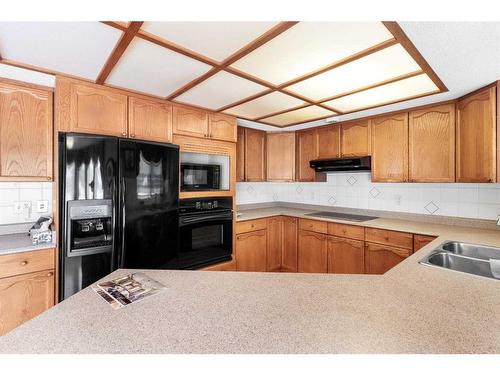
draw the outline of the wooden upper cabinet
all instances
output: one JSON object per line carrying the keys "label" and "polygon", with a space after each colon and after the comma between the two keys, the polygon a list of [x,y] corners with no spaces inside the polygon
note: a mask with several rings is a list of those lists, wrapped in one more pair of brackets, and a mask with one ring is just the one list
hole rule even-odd
{"label": "wooden upper cabinet", "polygon": [[70,131],[82,133],[88,133],[121,136],[126,137],[128,132],[127,116],[128,118],[127,107],[128,97],[112,89],[106,88],[96,85],[72,82],[70,86]]}
{"label": "wooden upper cabinet", "polygon": [[459,100],[457,104],[456,145],[457,182],[494,182],[496,178],[496,98],[496,87],[490,87]]}
{"label": "wooden upper cabinet", "polygon": [[339,158],[341,155],[341,147],[340,143],[341,125],[332,125],[330,126],[318,128],[318,158],[322,159],[325,158]]}
{"label": "wooden upper cabinet", "polygon": [[298,239],[298,272],[311,273],[326,273],[328,261],[327,256],[327,236],[323,234],[307,231],[299,230]]}
{"label": "wooden upper cabinet", "polygon": [[354,240],[332,236],[328,238],[328,273],[353,274],[364,274],[364,241],[360,240]]}
{"label": "wooden upper cabinet", "polygon": [[455,182],[455,106],[453,102],[449,104],[441,105],[409,112],[409,181],[414,182]]}
{"label": "wooden upper cabinet", "polygon": [[266,257],[267,253],[267,230],[264,229],[250,232],[236,235],[236,244],[235,248],[236,258],[236,267],[237,271],[245,271],[262,272],[266,271],[267,267]]}
{"label": "wooden upper cabinet", "polygon": [[366,243],[365,248],[365,273],[370,274],[383,274],[411,255],[412,251],[411,249],[405,249],[384,245],[370,243]]}
{"label": "wooden upper cabinet", "polygon": [[282,232],[283,240],[282,252],[281,263],[281,270],[284,272],[297,272],[297,222],[298,222],[297,218],[284,216],[282,220],[283,222]]}
{"label": "wooden upper cabinet", "polygon": [[377,182],[404,182],[408,181],[408,113],[397,114],[380,117],[375,118],[371,120],[372,144],[372,181]]}
{"label": "wooden upper cabinet", "polygon": [[245,128],[238,125],[237,130],[237,134],[236,157],[236,178],[237,182],[245,181]]}
{"label": "wooden upper cabinet", "polygon": [[371,155],[371,131],[370,123],[367,119],[358,121],[341,124],[341,154],[346,157],[353,156],[364,156]]}
{"label": "wooden upper cabinet", "polygon": [[267,271],[279,272],[281,269],[282,257],[283,235],[282,225],[283,225],[282,217],[274,217],[267,219]]}
{"label": "wooden upper cabinet", "polygon": [[174,105],[173,114],[173,133],[176,134],[197,137],[208,138],[209,134],[208,127],[208,113],[202,110],[176,105]]}
{"label": "wooden upper cabinet", "polygon": [[310,161],[318,158],[318,133],[317,129],[311,129],[297,132],[296,165],[297,163],[296,172],[296,177],[298,181],[315,181],[315,173],[314,169],[310,168]]}
{"label": "wooden upper cabinet", "polygon": [[245,181],[266,181],[266,133],[262,131],[248,128],[245,131]]}
{"label": "wooden upper cabinet", "polygon": [[267,133],[266,150],[267,148],[267,181],[294,181],[295,177],[295,133],[291,132],[274,132],[272,133]]}
{"label": "wooden upper cabinet", "polygon": [[132,138],[161,142],[172,142],[172,106],[168,104],[140,98],[130,97],[129,100],[129,137]]}
{"label": "wooden upper cabinet", "polygon": [[222,114],[214,113],[209,113],[209,138],[225,141],[236,142],[237,140],[237,130],[236,119],[235,117]]}
{"label": "wooden upper cabinet", "polygon": [[52,92],[15,84],[0,82],[0,176],[10,178],[26,178],[32,180],[52,180],[53,172],[52,154],[53,138],[53,131],[52,110],[53,96]]}

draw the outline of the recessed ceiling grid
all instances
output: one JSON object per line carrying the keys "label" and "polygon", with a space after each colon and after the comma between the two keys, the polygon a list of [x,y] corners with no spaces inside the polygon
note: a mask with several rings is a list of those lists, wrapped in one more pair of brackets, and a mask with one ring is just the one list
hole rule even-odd
{"label": "recessed ceiling grid", "polygon": [[[121,33],[94,79],[96,83],[130,89],[185,104],[234,115],[240,118],[280,127],[284,127],[448,91],[446,87],[404,33],[396,22],[286,22],[199,23],[153,22],[107,22],[102,23]],[[2,48],[2,31],[10,31],[0,24],[0,62],[47,72],[51,67],[38,68],[11,60]],[[77,75],[61,71],[67,75]]]}

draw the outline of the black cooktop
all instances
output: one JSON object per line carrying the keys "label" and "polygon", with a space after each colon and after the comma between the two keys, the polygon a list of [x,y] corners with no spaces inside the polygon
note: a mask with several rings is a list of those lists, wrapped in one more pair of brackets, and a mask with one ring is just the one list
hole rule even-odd
{"label": "black cooktop", "polygon": [[377,219],[378,217],[359,215],[351,214],[336,212],[322,211],[318,211],[320,212],[316,212],[310,213],[305,215],[309,216],[322,217],[334,219],[344,220],[348,221],[361,222]]}

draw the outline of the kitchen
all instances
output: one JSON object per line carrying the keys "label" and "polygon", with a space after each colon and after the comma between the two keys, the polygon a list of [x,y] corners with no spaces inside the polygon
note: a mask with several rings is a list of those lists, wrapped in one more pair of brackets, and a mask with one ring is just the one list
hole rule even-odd
{"label": "kitchen", "polygon": [[[223,354],[381,353],[390,354],[496,354],[500,353],[498,300],[500,296],[500,73],[491,52],[500,38],[500,23],[360,21],[192,22],[114,21],[90,22],[1,22],[0,36],[0,353],[57,354]],[[138,274],[160,287],[139,303],[121,304],[116,285],[111,293],[101,285]],[[461,48],[483,55],[474,77],[466,74],[471,61],[460,57],[446,35],[477,40],[489,34],[482,47],[465,43]]]}

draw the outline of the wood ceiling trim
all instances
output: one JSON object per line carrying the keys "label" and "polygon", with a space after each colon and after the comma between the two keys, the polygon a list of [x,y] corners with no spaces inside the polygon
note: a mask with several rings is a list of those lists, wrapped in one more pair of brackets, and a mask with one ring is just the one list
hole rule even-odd
{"label": "wood ceiling trim", "polygon": [[123,22],[115,21],[101,21],[101,23],[105,24],[112,27],[119,29],[123,31],[126,31],[127,29],[127,24],[126,26]]}
{"label": "wood ceiling trim", "polygon": [[449,90],[448,89],[435,72],[408,37],[404,32],[397,22],[393,21],[382,21],[384,25],[395,38],[405,49],[408,52],[421,68],[431,79],[434,82],[441,92],[445,92]]}
{"label": "wood ceiling trim", "polygon": [[191,81],[185,85],[181,87],[166,97],[166,100],[172,100],[184,93],[188,91],[202,82],[213,76],[222,70],[218,67],[213,67],[212,69],[195,79]]}
{"label": "wood ceiling trim", "polygon": [[275,91],[272,89],[268,89],[266,90],[261,92],[247,97],[240,100],[236,102],[226,105],[215,110],[217,112],[222,112],[230,108],[238,106],[238,105],[246,103],[253,100],[271,93]]}
{"label": "wood ceiling trim", "polygon": [[281,110],[276,112],[255,118],[253,121],[259,121],[259,120],[275,116],[279,115],[296,110],[308,107],[311,107],[312,105],[308,103],[306,103],[301,105],[288,109]]}
{"label": "wood ceiling trim", "polygon": [[103,84],[106,80],[111,72],[122,56],[125,51],[132,41],[140,29],[144,21],[132,21],[122,35],[117,43],[114,48],[100,72],[95,82],[98,84]]}

